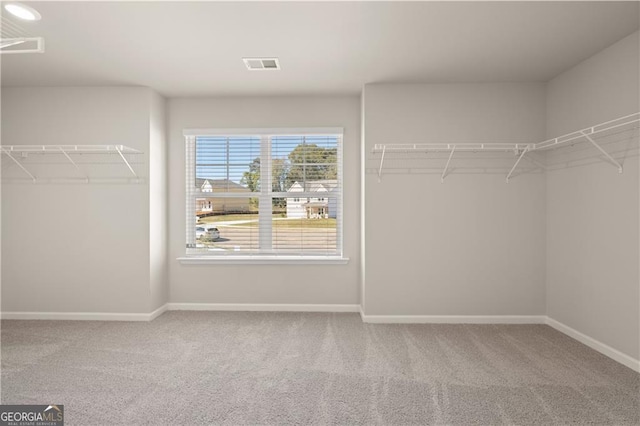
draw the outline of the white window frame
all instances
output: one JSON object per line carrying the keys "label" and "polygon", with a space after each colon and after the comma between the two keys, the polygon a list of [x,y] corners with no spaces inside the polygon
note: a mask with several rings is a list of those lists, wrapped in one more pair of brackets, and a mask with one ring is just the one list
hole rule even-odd
{"label": "white window frame", "polygon": [[[233,264],[237,263],[254,264],[345,264],[350,260],[344,256],[343,245],[344,216],[343,211],[344,186],[343,181],[343,139],[344,129],[340,127],[328,127],[326,128],[262,128],[240,129],[236,128],[216,129],[184,129],[183,134],[185,140],[186,240],[195,243],[195,199],[203,195],[195,190],[195,143],[197,137],[235,136],[260,137],[260,157],[263,164],[271,164],[271,138],[286,136],[334,136],[338,137],[337,150],[337,175],[340,186],[340,193],[337,198],[336,253],[327,255],[285,255],[270,251],[272,240],[272,224],[271,220],[272,198],[290,197],[291,193],[281,192],[272,192],[271,185],[264,185],[260,192],[255,192],[255,197],[259,199],[259,221],[261,254],[236,254],[232,252],[187,254],[185,245],[185,256],[177,258],[183,264]],[[271,167],[260,167],[261,182],[271,182]],[[318,196],[309,192],[295,192],[297,198]]]}

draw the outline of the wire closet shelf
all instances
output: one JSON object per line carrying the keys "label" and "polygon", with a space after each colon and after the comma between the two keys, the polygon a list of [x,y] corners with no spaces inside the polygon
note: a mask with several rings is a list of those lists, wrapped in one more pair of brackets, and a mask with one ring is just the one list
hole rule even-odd
{"label": "wire closet shelf", "polygon": [[[621,130],[625,132],[633,131],[637,139],[637,131],[640,125],[640,112],[632,114],[602,123],[557,137],[536,143],[431,143],[409,144],[375,144],[371,154],[380,156],[376,170],[379,182],[384,174],[385,161],[395,154],[430,153],[444,153],[447,161],[441,174],[441,183],[451,171],[451,167],[455,154],[460,153],[501,152],[513,153],[517,159],[506,175],[505,179],[508,184],[524,157],[531,153],[549,151],[580,143],[588,143],[596,150],[600,159],[614,166],[621,174],[623,170],[621,162],[603,148],[598,139],[604,135],[611,135],[612,131]],[[547,165],[529,155],[528,159],[541,169],[546,169]]]}
{"label": "wire closet shelf", "polygon": [[6,183],[140,183],[144,182],[142,166],[144,158],[143,152],[123,145],[1,145],[0,152],[2,159],[2,181]]}

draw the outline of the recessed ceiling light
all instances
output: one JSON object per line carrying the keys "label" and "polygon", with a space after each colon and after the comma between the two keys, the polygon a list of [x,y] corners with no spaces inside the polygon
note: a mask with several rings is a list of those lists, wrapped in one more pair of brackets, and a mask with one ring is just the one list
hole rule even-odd
{"label": "recessed ceiling light", "polygon": [[254,71],[255,70],[280,70],[280,66],[278,58],[243,58],[243,61],[248,70]]}
{"label": "recessed ceiling light", "polygon": [[29,21],[37,21],[41,19],[41,14],[33,8],[29,6],[19,3],[12,2],[5,4],[4,8],[10,13],[15,16],[21,19]]}

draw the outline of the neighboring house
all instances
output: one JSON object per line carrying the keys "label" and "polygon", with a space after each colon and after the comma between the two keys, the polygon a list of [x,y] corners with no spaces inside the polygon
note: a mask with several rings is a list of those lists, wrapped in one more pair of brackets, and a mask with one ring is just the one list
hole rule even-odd
{"label": "neighboring house", "polygon": [[318,193],[317,197],[295,197],[287,198],[287,218],[336,218],[337,212],[337,198],[332,194],[337,187],[337,180],[319,180],[315,181],[309,181],[303,184],[296,181],[289,189],[288,192],[311,192]]}
{"label": "neighboring house", "polygon": [[196,199],[196,216],[207,216],[216,213],[223,213],[246,212],[250,210],[250,198],[218,198],[206,197],[206,193],[223,192],[246,192],[249,196],[250,190],[242,185],[226,179],[208,179],[196,178],[196,184],[200,189],[202,196]]}

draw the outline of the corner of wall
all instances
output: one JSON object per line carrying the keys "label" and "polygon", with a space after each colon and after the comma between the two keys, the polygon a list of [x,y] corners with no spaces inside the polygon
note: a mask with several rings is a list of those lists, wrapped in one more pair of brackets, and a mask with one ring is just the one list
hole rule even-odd
{"label": "corner of wall", "polygon": [[364,315],[365,307],[365,296],[366,246],[365,242],[366,238],[365,225],[366,218],[365,211],[365,190],[366,176],[365,172],[366,160],[366,148],[365,139],[366,135],[365,128],[365,100],[366,84],[362,89],[360,97],[360,125],[361,129],[360,152],[361,156],[360,161],[360,178],[361,182],[360,187],[360,275],[359,297],[360,311],[361,315]]}
{"label": "corner of wall", "polygon": [[168,266],[168,206],[167,121],[167,104],[166,99],[155,91],[150,90],[149,131],[149,225],[150,280],[149,285],[150,293],[149,312],[154,312],[166,305],[169,299]]}

